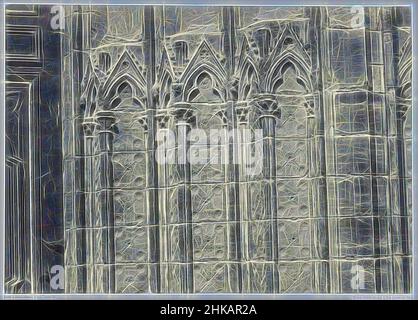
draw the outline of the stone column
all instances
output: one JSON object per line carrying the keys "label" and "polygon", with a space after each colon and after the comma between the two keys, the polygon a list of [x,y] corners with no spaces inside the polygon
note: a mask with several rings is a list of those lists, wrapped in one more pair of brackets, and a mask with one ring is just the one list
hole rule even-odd
{"label": "stone column", "polygon": [[[170,232],[169,230],[170,220],[168,216],[168,210],[169,196],[168,189],[169,183],[168,178],[169,174],[168,165],[171,163],[167,163],[169,150],[162,147],[162,143],[167,143],[164,141],[159,141],[157,144],[158,152],[156,156],[158,175],[158,189],[159,227],[159,250],[160,272],[159,276],[160,280],[160,293],[169,293],[170,283],[169,279],[170,257]],[[157,129],[156,136],[162,135],[162,130],[166,130],[167,128],[170,117],[168,114],[165,113],[156,115],[157,125]]]}
{"label": "stone column", "polygon": [[265,202],[265,218],[270,221],[269,240],[270,247],[268,255],[268,260],[274,263],[272,271],[272,280],[267,289],[270,292],[275,293],[280,291],[278,267],[279,237],[278,238],[277,213],[278,203],[276,185],[276,168],[275,131],[277,119],[280,118],[280,111],[274,96],[264,94],[258,96],[255,101],[256,106],[259,110],[260,114],[259,120],[263,131],[263,172],[264,182]]}
{"label": "stone column", "polygon": [[179,228],[180,238],[181,262],[182,262],[181,271],[182,277],[181,292],[186,293],[191,293],[194,291],[193,278],[193,248],[192,225],[191,190],[190,191],[191,173],[190,164],[188,160],[188,155],[189,143],[187,139],[188,134],[195,120],[192,109],[188,103],[177,103],[173,112],[176,119],[177,147],[177,160],[178,170],[181,181],[177,194],[178,198],[180,230]]}
{"label": "stone column", "polygon": [[100,162],[100,182],[99,186],[100,192],[100,211],[98,216],[96,216],[98,226],[100,230],[101,244],[101,248],[96,248],[101,251],[97,256],[101,259],[104,266],[102,272],[102,279],[97,279],[96,287],[96,291],[101,291],[110,293],[115,292],[115,253],[114,230],[114,220],[113,189],[113,167],[112,162],[114,126],[115,120],[112,112],[102,112],[96,116],[99,124]]}
{"label": "stone column", "polygon": [[[87,119],[83,124],[84,136],[84,156],[85,166],[84,170],[85,188],[85,197],[84,201],[85,205],[85,213],[84,217],[80,216],[80,224],[83,228],[81,232],[76,234],[76,244],[81,246],[81,248],[85,248],[85,250],[77,250],[77,248],[72,248],[69,250],[76,250],[77,268],[77,275],[80,282],[77,286],[78,289],[84,287],[87,293],[94,292],[95,288],[94,283],[95,283],[94,260],[95,245],[94,241],[93,232],[95,210],[95,199],[94,195],[95,189],[94,180],[94,142],[96,131],[98,124],[91,119]],[[80,266],[85,265],[84,275],[79,276]],[[86,283],[83,285],[83,279],[86,279]]]}
{"label": "stone column", "polygon": [[144,130],[144,136],[146,143],[146,154],[145,158],[146,164],[146,182],[145,189],[146,193],[147,209],[146,227],[148,231],[147,262],[149,263],[148,268],[148,285],[150,293],[156,293],[160,292],[160,264],[160,243],[159,226],[160,214],[158,202],[157,179],[156,151],[154,146],[155,140],[154,131],[153,129],[155,120],[152,113],[150,112],[146,115],[141,116],[138,120],[139,124]]}
{"label": "stone column", "polygon": [[[242,292],[241,283],[242,283],[241,268],[241,218],[239,202],[239,178],[238,151],[239,131],[235,130],[234,107],[235,102],[230,101],[225,109],[218,111],[215,115],[222,120],[222,129],[225,134],[221,139],[221,155],[218,159],[223,167],[225,182],[222,182],[225,199],[225,204],[227,227],[227,260],[228,264],[227,269],[228,292]],[[207,142],[211,143],[210,138]],[[225,161],[221,161],[223,157]],[[212,144],[210,147],[213,148]]]}
{"label": "stone column", "polygon": [[239,198],[240,220],[240,239],[239,239],[241,254],[240,252],[241,262],[241,280],[240,288],[243,293],[251,292],[249,270],[248,262],[251,260],[249,253],[249,236],[248,223],[249,219],[248,206],[248,194],[249,190],[248,186],[247,155],[250,145],[250,141],[246,138],[252,138],[245,135],[245,130],[249,130],[248,121],[248,105],[236,106],[237,126],[238,131],[237,136],[238,162],[239,180]]}

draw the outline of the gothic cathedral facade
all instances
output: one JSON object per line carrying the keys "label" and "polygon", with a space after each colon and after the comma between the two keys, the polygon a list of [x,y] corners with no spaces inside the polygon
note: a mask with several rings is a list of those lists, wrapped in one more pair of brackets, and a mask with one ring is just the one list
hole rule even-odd
{"label": "gothic cathedral facade", "polygon": [[[412,258],[411,243],[412,112],[411,87],[412,70],[411,13],[408,7],[288,7],[79,6],[65,6],[65,26],[60,32],[60,99],[57,120],[62,180],[55,186],[61,195],[60,238],[54,240],[62,250],[55,254],[65,267],[65,293],[407,293],[411,291]],[[193,144],[186,136],[194,129],[203,130],[209,137],[211,129],[224,129],[234,133],[216,146],[228,160],[194,164],[187,162],[166,163],[157,161],[157,151],[161,143],[159,131],[172,131],[177,139],[168,151],[186,158],[193,154]],[[247,167],[231,158],[249,158],[257,152],[256,143],[260,143],[263,156],[253,174],[246,174]],[[262,130],[261,140],[240,133],[237,129]],[[352,282],[356,271],[363,270],[363,286],[355,287]]]}

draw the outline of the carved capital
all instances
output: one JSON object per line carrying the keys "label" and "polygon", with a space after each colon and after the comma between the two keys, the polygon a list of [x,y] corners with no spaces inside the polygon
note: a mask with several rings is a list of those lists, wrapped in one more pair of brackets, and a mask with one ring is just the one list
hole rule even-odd
{"label": "carved capital", "polygon": [[178,122],[184,123],[191,124],[195,123],[195,118],[194,111],[191,107],[189,103],[177,103],[173,106],[174,108],[172,112]]}
{"label": "carved capital", "polygon": [[248,120],[249,110],[248,106],[239,106],[236,108],[237,118],[238,123],[247,123],[249,119]]}
{"label": "carved capital", "polygon": [[167,128],[167,125],[170,119],[170,115],[166,113],[162,114],[157,114],[156,117],[157,125],[159,129],[162,129]]}
{"label": "carved capital", "polygon": [[266,94],[260,94],[255,97],[254,102],[256,106],[259,110],[261,113],[261,117],[266,116],[271,116],[279,119],[281,116],[281,111],[277,103],[277,102],[276,98],[272,95]]}
{"label": "carved capital", "polygon": [[114,123],[115,125],[115,117],[112,112],[108,112],[104,111],[96,114],[96,120],[98,124],[98,129],[102,132],[100,133],[109,132],[114,133],[116,128],[115,129]]}
{"label": "carved capital", "polygon": [[86,120],[86,121],[82,123],[83,130],[85,137],[88,137],[93,136],[96,128],[99,124],[93,120],[92,119],[90,120]]}

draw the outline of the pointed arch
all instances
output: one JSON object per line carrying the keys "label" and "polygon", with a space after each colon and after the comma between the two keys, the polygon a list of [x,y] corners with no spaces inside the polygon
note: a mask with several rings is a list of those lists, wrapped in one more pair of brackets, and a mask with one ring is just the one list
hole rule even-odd
{"label": "pointed arch", "polygon": [[225,100],[225,94],[223,86],[224,81],[224,77],[222,73],[213,65],[209,63],[206,63],[201,65],[190,71],[189,75],[185,79],[183,90],[183,94],[182,94],[184,101],[190,101],[190,97],[195,91],[198,87],[198,82],[203,76],[207,75],[211,79],[211,83],[214,94],[218,96],[223,103]]}
{"label": "pointed arch", "polygon": [[266,77],[264,81],[265,90],[269,91],[273,90],[274,82],[278,80],[277,73],[281,71],[282,66],[288,62],[292,63],[294,66],[298,76],[298,82],[303,83],[309,92],[313,90],[311,78],[311,67],[310,58],[299,38],[292,28],[287,24],[285,28],[276,41],[275,47],[268,60],[263,64],[262,69],[266,71]]}
{"label": "pointed arch", "polygon": [[107,88],[104,92],[104,96],[106,100],[109,100],[115,96],[119,87],[122,83],[126,83],[130,85],[132,89],[132,93],[133,97],[140,98],[141,98],[146,95],[145,94],[142,83],[129,74],[126,73],[121,75],[112,82],[111,82]]}
{"label": "pointed arch", "polygon": [[226,76],[226,72],[216,56],[214,51],[207,41],[204,39],[195,52],[193,56],[181,77],[181,82],[186,83],[190,76],[194,73],[196,69],[205,64],[207,68],[210,69],[213,74],[217,76],[218,79],[224,79]]}
{"label": "pointed arch", "polygon": [[90,117],[95,111],[97,106],[97,102],[99,83],[96,77],[93,76],[93,77],[89,79],[84,92],[81,97],[80,102],[81,100],[81,106],[84,110],[85,117]]}
{"label": "pointed arch", "polygon": [[285,86],[290,84],[294,86],[290,89],[286,87],[287,91],[296,92],[306,93],[308,90],[307,86],[300,77],[299,73],[294,64],[288,61],[281,66],[279,71],[277,75],[273,80],[271,84],[271,92],[276,93]]}
{"label": "pointed arch", "polygon": [[164,108],[169,106],[171,99],[171,86],[173,82],[173,77],[171,73],[166,70],[165,70],[160,81],[159,93],[158,94],[159,99],[158,104],[157,103],[158,108]]}
{"label": "pointed arch", "polygon": [[242,70],[242,66],[244,66],[247,60],[247,59],[251,59],[251,57],[253,54],[253,53],[250,48],[249,42],[248,41],[247,36],[244,35],[243,38],[242,43],[240,47],[240,51],[238,63],[238,70]]}
{"label": "pointed arch", "polygon": [[300,56],[304,60],[309,61],[310,55],[306,51],[298,36],[292,28],[287,25],[283,31],[279,35],[276,39],[275,43],[276,43],[275,47],[271,56],[271,61],[275,60],[275,57],[279,55],[286,50],[290,50]]}
{"label": "pointed arch", "polygon": [[253,60],[249,57],[247,56],[243,62],[242,67],[240,71],[238,91],[238,96],[240,100],[244,100],[247,98],[249,98],[248,95],[251,89],[252,83],[252,82],[256,83],[256,84],[260,82],[259,74],[256,65]]}
{"label": "pointed arch", "polygon": [[133,87],[142,88],[146,87],[146,81],[142,73],[142,66],[139,66],[139,63],[129,51],[125,50],[122,54],[110,73],[103,86],[104,95],[107,96],[110,90],[114,88],[114,83],[118,81],[122,77],[130,76]]}
{"label": "pointed arch", "polygon": [[275,86],[278,81],[283,78],[284,72],[290,67],[294,68],[297,76],[297,82],[301,85],[305,87],[308,92],[312,92],[312,82],[310,76],[310,68],[305,61],[301,59],[298,56],[288,52],[277,60],[275,63],[273,63],[267,74],[266,79],[266,89],[273,92]]}
{"label": "pointed arch", "polygon": [[164,45],[163,47],[160,61],[160,65],[158,67],[157,78],[161,81],[164,77],[167,72],[174,80],[174,74],[173,67],[171,61],[168,56],[167,49]]}
{"label": "pointed arch", "polygon": [[168,56],[167,49],[164,45],[162,51],[160,62],[157,73],[157,80],[154,86],[153,91],[153,95],[155,103],[158,108],[163,108],[168,106],[171,98],[171,86],[175,78],[175,76],[171,62]]}

